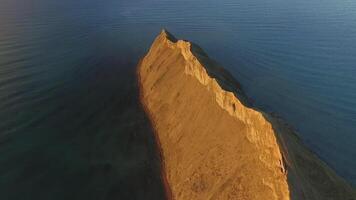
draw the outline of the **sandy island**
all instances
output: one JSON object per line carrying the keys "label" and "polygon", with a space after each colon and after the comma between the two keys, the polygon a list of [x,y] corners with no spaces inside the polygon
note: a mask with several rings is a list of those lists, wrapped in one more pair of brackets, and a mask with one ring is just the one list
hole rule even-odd
{"label": "sandy island", "polygon": [[230,74],[207,56],[201,48],[194,44],[187,41],[178,40],[164,29],[156,38],[149,51],[138,66],[137,73],[140,86],[140,100],[153,125],[156,139],[159,147],[162,166],[162,175],[167,193],[167,199],[240,199],[244,200],[279,199],[338,199],[343,200],[356,199],[355,190],[316,156],[304,146],[291,127],[282,120],[251,106],[238,83]]}

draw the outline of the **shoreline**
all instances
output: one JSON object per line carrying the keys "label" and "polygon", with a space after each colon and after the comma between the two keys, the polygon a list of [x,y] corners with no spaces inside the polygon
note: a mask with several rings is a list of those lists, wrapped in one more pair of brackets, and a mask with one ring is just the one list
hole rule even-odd
{"label": "shoreline", "polygon": [[159,161],[161,179],[163,184],[164,189],[166,198],[168,200],[173,200],[171,191],[167,178],[166,174],[164,157],[162,148],[160,142],[159,137],[157,133],[154,120],[144,101],[143,96],[143,87],[142,87],[140,71],[142,60],[144,58],[141,58],[138,63],[136,67],[136,78],[138,86],[139,98],[139,103],[141,107],[144,111],[148,118],[151,125],[152,130],[154,139],[156,144],[155,147]]}

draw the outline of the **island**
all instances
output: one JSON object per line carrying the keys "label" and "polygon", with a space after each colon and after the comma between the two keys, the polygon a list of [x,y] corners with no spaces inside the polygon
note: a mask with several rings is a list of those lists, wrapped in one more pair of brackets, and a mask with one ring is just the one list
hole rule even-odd
{"label": "island", "polygon": [[161,162],[162,180],[165,187],[167,199],[182,200],[234,199],[245,200],[277,200],[294,199],[321,200],[334,199],[347,200],[356,199],[355,189],[340,177],[311,151],[307,149],[292,127],[282,119],[255,107],[249,102],[240,85],[230,73],[213,60],[196,44],[183,40],[178,40],[166,30],[162,30],[153,43],[147,54],[138,64],[137,73],[141,103],[149,118],[155,137]]}

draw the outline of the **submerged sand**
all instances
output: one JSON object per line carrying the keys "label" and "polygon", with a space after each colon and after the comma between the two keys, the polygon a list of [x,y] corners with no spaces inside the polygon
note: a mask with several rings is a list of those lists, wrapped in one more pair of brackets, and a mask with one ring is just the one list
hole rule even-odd
{"label": "submerged sand", "polygon": [[162,31],[155,40],[147,54],[138,66],[138,74],[141,87],[141,100],[154,127],[156,138],[161,150],[163,172],[168,198],[175,199],[302,199],[355,199],[355,190],[351,187],[313,154],[305,148],[292,129],[281,120],[250,106],[238,84],[230,74],[213,61],[196,45],[186,41],[176,39],[166,31]]}

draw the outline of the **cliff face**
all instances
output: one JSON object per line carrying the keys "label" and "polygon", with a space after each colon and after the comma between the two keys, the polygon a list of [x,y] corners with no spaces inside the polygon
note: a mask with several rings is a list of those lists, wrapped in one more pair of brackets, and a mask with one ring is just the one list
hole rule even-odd
{"label": "cliff face", "polygon": [[[141,62],[138,69],[138,74],[141,87],[141,100],[147,111],[155,130],[157,141],[161,147],[162,164],[169,194],[172,199],[288,199],[292,197],[311,199],[317,199],[323,196],[323,191],[313,185],[318,184],[324,185],[325,180],[331,183],[327,189],[337,189],[337,196],[331,199],[342,197],[352,197],[353,191],[339,178],[321,162],[302,146],[291,130],[282,125],[279,120],[248,106],[244,96],[237,83],[230,74],[221,68],[204,53],[198,46],[183,40],[177,40],[165,30],[156,39],[148,53]],[[313,178],[313,174],[305,173],[301,162],[311,160],[310,167],[325,168],[328,174],[320,174],[327,177],[305,188],[300,184],[309,183]],[[287,132],[288,137],[282,136],[281,132]],[[287,149],[290,145],[294,149]]]}

